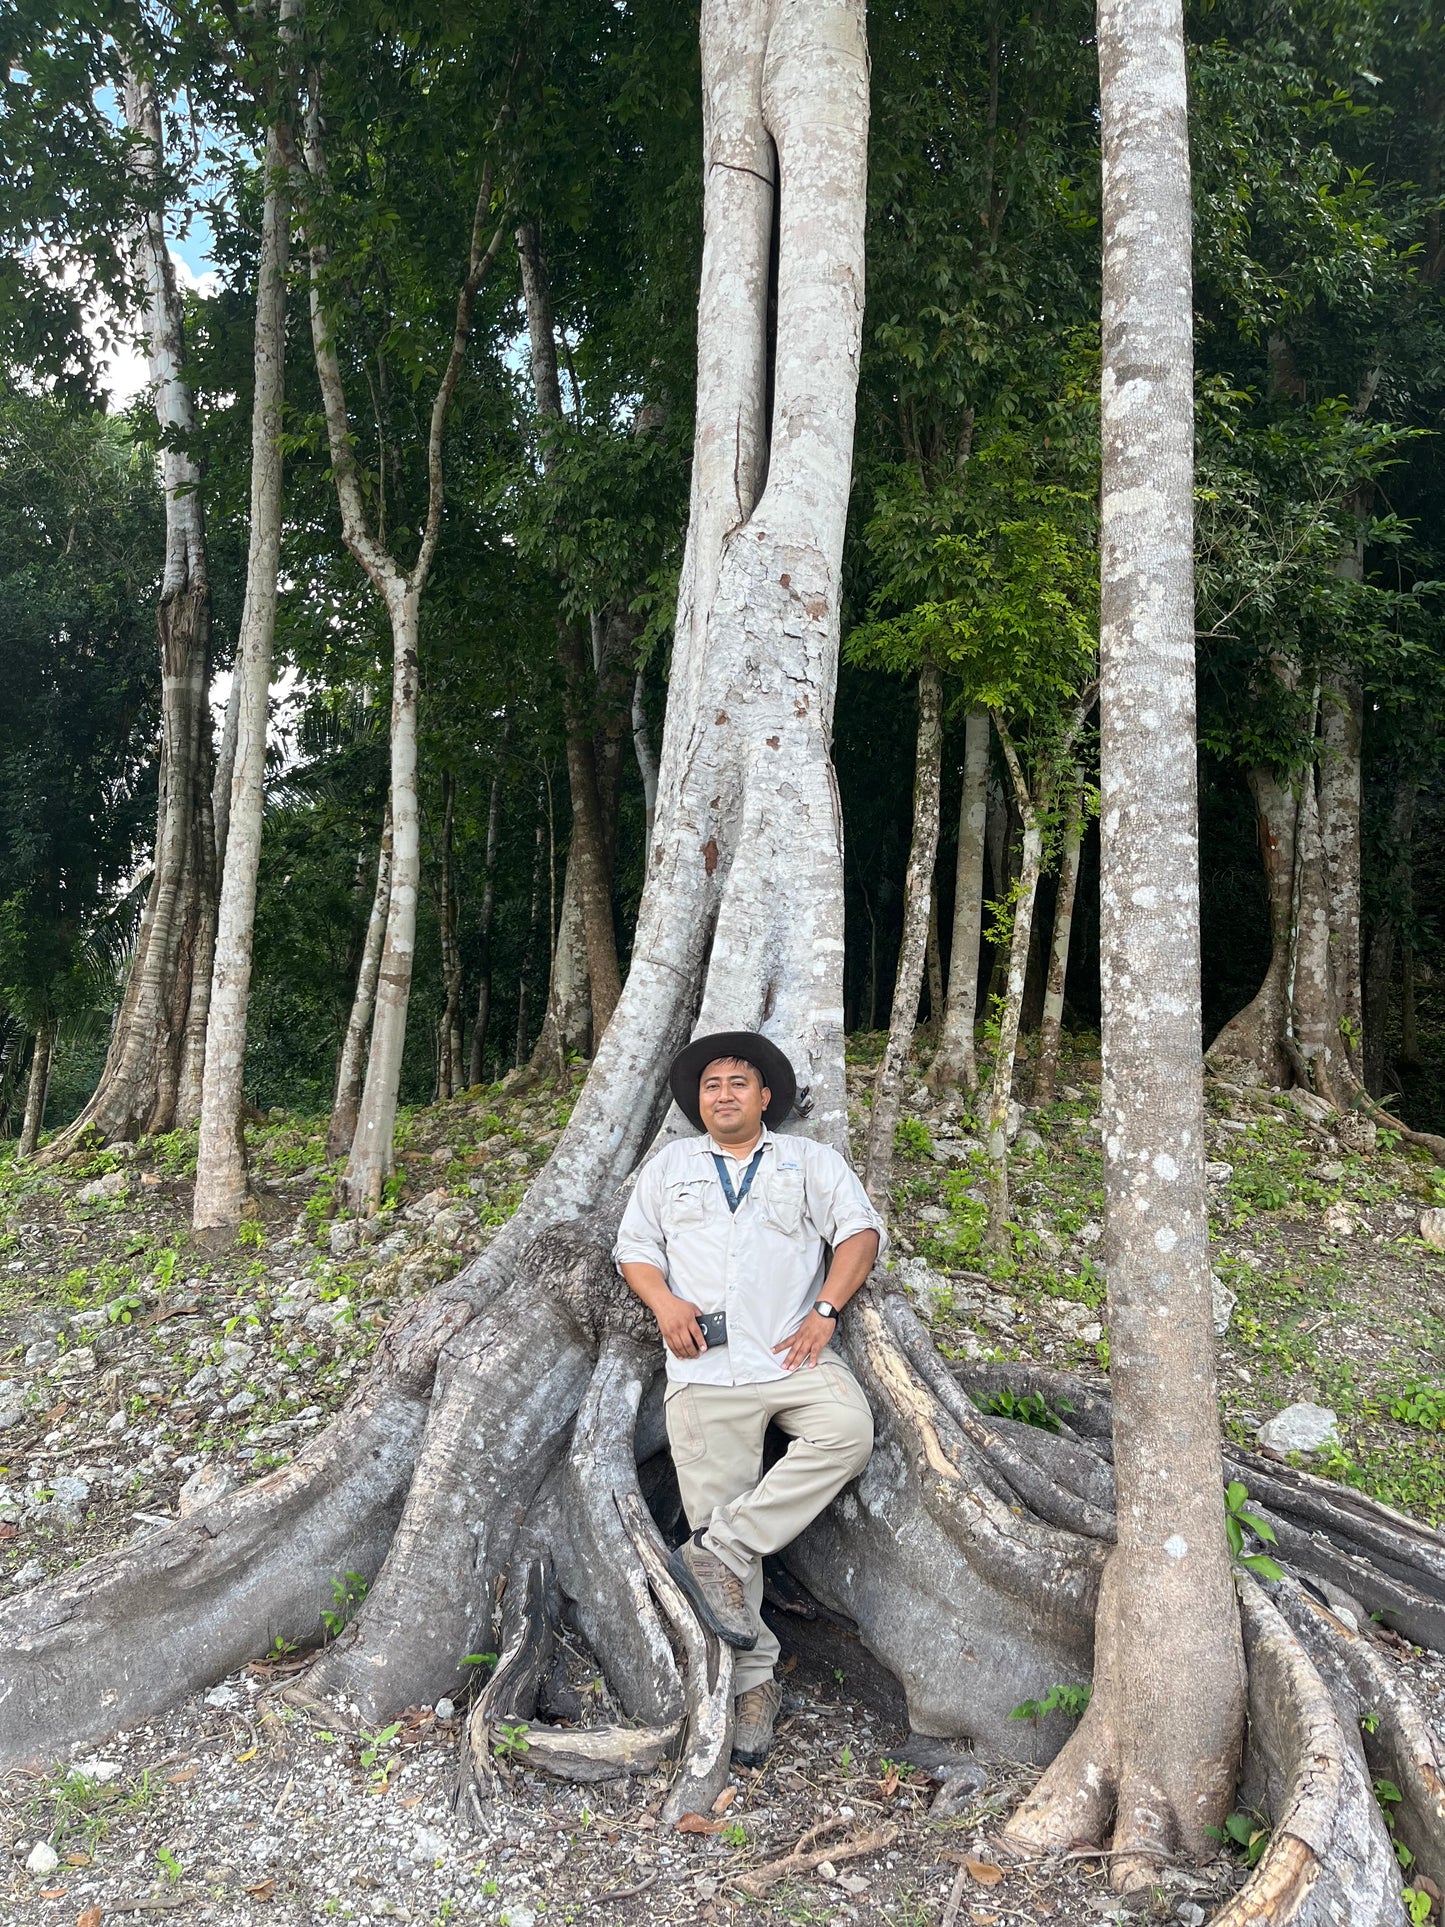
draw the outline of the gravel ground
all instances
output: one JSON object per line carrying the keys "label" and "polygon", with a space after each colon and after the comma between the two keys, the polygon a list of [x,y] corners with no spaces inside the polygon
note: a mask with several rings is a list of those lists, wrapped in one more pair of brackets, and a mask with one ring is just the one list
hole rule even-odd
{"label": "gravel ground", "polygon": [[[788,1697],[777,1752],[763,1774],[737,1773],[710,1834],[662,1834],[663,1779],[580,1790],[545,1782],[518,1757],[480,1816],[453,1811],[461,1724],[450,1707],[416,1709],[383,1736],[318,1730],[275,1697],[291,1661],[264,1662],[103,1748],[0,1783],[0,1920],[96,1927],[111,1920],[508,1922],[781,1920],[936,1927],[956,1902],[956,1927],[1099,1920],[1118,1913],[1101,1859],[1019,1864],[999,1844],[999,1826],[1030,1776],[1006,1763],[983,1766],[907,1735],[888,1689],[849,1662],[837,1671],[783,1618]],[[570,1094],[493,1091],[402,1119],[401,1175],[386,1210],[362,1224],[332,1218],[332,1174],[314,1121],[275,1116],[250,1133],[259,1215],[223,1249],[192,1242],[187,1225],[195,1140],[180,1133],[38,1173],[0,1164],[0,1599],[145,1532],[291,1456],[345,1398],[394,1309],[458,1267],[508,1215],[566,1119]],[[1409,1385],[1439,1386],[1445,1323],[1445,1259],[1419,1238],[1420,1212],[1445,1200],[1431,1167],[1381,1143],[1223,1092],[1211,1099],[1211,1191],[1216,1270],[1236,1302],[1219,1354],[1226,1428],[1242,1440],[1283,1404],[1309,1397],[1337,1411],[1340,1439],[1314,1465],[1438,1522],[1445,1514],[1445,1430],[1397,1421],[1390,1408]],[[916,1303],[949,1353],[1107,1369],[1095,1061],[1077,1056],[1055,1106],[1019,1114],[1014,1177],[1020,1225],[1012,1258],[983,1268],[979,1170],[967,1113],[913,1091],[894,1186],[894,1233]],[[1131,1912],[1196,1925],[1242,1876],[1236,1859],[1173,1872]],[[1445,1731],[1445,1663],[1399,1650],[1433,1716]],[[822,1864],[767,1876],[798,1844]],[[598,1698],[584,1654],[572,1654],[575,1689]],[[855,1128],[864,1124],[862,1066],[854,1066]]]}

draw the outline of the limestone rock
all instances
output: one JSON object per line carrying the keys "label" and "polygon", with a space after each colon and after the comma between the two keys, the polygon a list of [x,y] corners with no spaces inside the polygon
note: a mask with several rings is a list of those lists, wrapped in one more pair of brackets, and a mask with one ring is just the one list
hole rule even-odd
{"label": "limestone rock", "polygon": [[31,1850],[25,1864],[28,1872],[37,1876],[47,1876],[53,1874],[60,1865],[60,1858],[54,1847],[48,1841],[39,1841]]}
{"label": "limestone rock", "polygon": [[97,1178],[82,1186],[76,1194],[76,1201],[81,1204],[101,1202],[125,1196],[128,1186],[128,1176],[122,1171],[115,1171]]}
{"label": "limestone rock", "polygon": [[894,1276],[906,1291],[919,1317],[926,1323],[931,1323],[937,1314],[940,1302],[951,1293],[952,1288],[948,1279],[930,1267],[925,1259],[915,1257],[902,1260],[895,1269]]}
{"label": "limestone rock", "polygon": [[1432,1208],[1421,1211],[1419,1223],[1419,1235],[1426,1244],[1436,1249],[1445,1250],[1445,1209]]}
{"label": "limestone rock", "polygon": [[1284,1408],[1258,1429],[1256,1436],[1259,1444],[1280,1453],[1315,1453],[1327,1446],[1339,1444],[1337,1415],[1329,1408],[1305,1400]]}
{"label": "limestone rock", "polygon": [[1216,1336],[1222,1338],[1227,1334],[1231,1318],[1237,1302],[1237,1296],[1217,1273],[1211,1271],[1211,1285],[1213,1328]]}
{"label": "limestone rock", "polygon": [[216,1460],[208,1460],[196,1469],[179,1489],[179,1510],[181,1518],[187,1517],[226,1496],[236,1488],[238,1481],[231,1469]]}

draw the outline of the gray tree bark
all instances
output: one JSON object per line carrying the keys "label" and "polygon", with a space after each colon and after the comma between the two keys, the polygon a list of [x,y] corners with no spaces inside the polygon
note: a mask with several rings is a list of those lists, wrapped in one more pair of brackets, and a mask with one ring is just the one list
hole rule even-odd
{"label": "gray tree bark", "polygon": [[491,932],[496,896],[496,868],[499,844],[502,798],[502,774],[500,768],[493,779],[490,793],[485,858],[486,872],[478,925],[480,955],[478,1000],[471,1038],[468,1072],[468,1084],[475,1087],[484,1081],[484,1051],[490,1016],[493,982],[491,950]]}
{"label": "gray tree bark", "polygon": [[392,831],[390,807],[388,802],[380,840],[375,891],[369,917],[351,1010],[339,1057],[327,1142],[327,1154],[334,1162],[349,1155],[358,1113],[391,893]]}
{"label": "gray tree bark", "polygon": [[1083,815],[1083,771],[1076,768],[1065,820],[1058,889],[1050,949],[1048,978],[1041,1025],[1039,1050],[1033,1097],[1036,1104],[1052,1103],[1057,1079],[1071,931],[1082,843]]}
{"label": "gray tree bark", "polygon": [[920,670],[912,837],[905,883],[903,933],[898,962],[888,1039],[874,1080],[864,1182],[877,1207],[886,1214],[888,1209],[895,1134],[916,1028],[932,902],[932,883],[938,843],[942,729],[942,677],[936,665],[927,661]]}
{"label": "gray tree bark", "polygon": [[936,1090],[977,1089],[978,1077],[974,1045],[984,892],[984,868],[989,766],[989,718],[985,711],[973,711],[966,718],[963,781],[960,808],[954,913],[947,993],[940,1046],[928,1079]]}
{"label": "gray tree bark", "polygon": [[1199,1007],[1198,868],[1194,682],[1191,217],[1185,55],[1180,0],[1100,0],[1098,15],[1104,191],[1101,555],[1101,937],[1105,1214],[1117,1539],[1103,1578],[1097,1621],[1093,1697],[1079,1728],[1009,1826],[1014,1840],[1053,1847],[1112,1834],[1111,1881],[1122,1890],[1154,1883],[1163,1859],[1206,1853],[1231,1804],[1245,1721],[1244,1666],[1216,1468],[1220,1452],[1204,1173],[1204,1115]]}
{"label": "gray tree bark", "polygon": [[[291,209],[286,143],[273,127],[265,151],[266,180],[255,314],[250,523],[246,585],[232,691],[236,725],[224,823],[217,821],[217,841],[224,853],[202,1087],[193,1228],[230,1228],[238,1222],[250,1196],[243,1133],[243,1089],[254,922],[264,799],[264,774],[282,520],[282,422],[287,284]],[[282,33],[294,16],[300,0],[282,0]]]}
{"label": "gray tree bark", "polygon": [[44,1126],[44,1116],[51,1071],[56,1031],[54,1021],[41,1024],[35,1033],[27,1082],[26,1102],[17,1152],[20,1160],[35,1156]]}

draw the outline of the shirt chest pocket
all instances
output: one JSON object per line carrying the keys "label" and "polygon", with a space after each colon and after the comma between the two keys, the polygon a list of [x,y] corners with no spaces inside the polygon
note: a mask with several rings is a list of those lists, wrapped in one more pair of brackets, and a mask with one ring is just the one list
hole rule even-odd
{"label": "shirt chest pocket", "polygon": [[662,1217],[663,1229],[668,1232],[700,1227],[706,1220],[706,1197],[709,1181],[700,1178],[675,1181],[668,1185],[662,1202]]}
{"label": "shirt chest pocket", "polygon": [[765,1221],[770,1228],[789,1236],[796,1234],[802,1225],[805,1200],[803,1174],[797,1167],[779,1167],[768,1176],[765,1203]]}

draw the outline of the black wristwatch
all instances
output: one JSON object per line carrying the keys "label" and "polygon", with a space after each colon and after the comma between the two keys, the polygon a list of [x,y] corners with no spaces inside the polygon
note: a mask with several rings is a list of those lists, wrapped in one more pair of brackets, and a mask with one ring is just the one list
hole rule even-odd
{"label": "black wristwatch", "polygon": [[812,1309],[817,1313],[836,1322],[839,1316],[839,1310],[825,1299],[820,1299],[814,1303]]}

